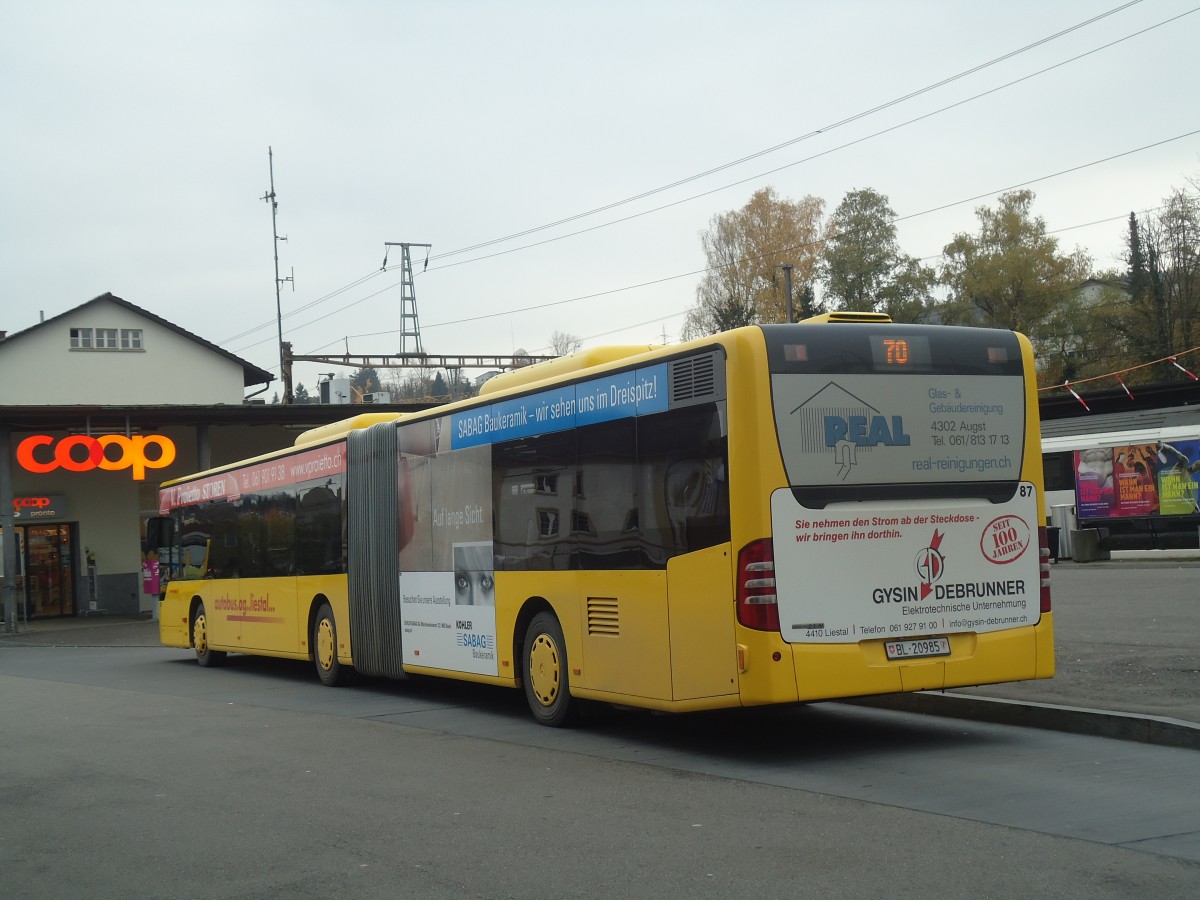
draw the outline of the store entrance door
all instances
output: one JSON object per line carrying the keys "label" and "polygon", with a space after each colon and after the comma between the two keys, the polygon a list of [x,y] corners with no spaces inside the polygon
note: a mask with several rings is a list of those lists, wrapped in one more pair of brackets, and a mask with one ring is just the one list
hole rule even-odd
{"label": "store entrance door", "polygon": [[75,615],[75,543],[72,526],[68,524],[40,524],[25,526],[25,578],[28,616],[31,618]]}

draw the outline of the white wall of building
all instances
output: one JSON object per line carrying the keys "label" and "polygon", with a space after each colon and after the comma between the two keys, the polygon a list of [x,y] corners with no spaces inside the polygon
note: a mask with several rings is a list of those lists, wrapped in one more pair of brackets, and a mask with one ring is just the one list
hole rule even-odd
{"label": "white wall of building", "polygon": [[[0,405],[79,405],[242,404],[245,392],[243,367],[202,344],[114,302],[103,300],[80,307],[0,344]],[[142,350],[70,349],[71,328],[141,329]]]}

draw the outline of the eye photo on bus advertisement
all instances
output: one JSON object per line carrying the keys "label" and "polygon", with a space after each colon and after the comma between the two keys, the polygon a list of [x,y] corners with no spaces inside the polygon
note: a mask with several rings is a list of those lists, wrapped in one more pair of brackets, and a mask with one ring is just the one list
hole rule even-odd
{"label": "eye photo on bus advertisement", "polygon": [[493,546],[491,542],[468,542],[453,544],[455,603],[461,605],[495,606],[494,588],[494,579]]}

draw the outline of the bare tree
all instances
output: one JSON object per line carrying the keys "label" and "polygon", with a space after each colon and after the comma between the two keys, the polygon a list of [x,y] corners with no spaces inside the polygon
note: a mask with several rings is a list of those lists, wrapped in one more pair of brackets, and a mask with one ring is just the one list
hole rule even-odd
{"label": "bare tree", "polygon": [[1169,355],[1171,351],[1192,348],[1200,335],[1200,196],[1177,188],[1165,201],[1163,208],[1156,216],[1149,217],[1143,231],[1150,278],[1150,304],[1161,318],[1155,330],[1166,338],[1168,345],[1160,348],[1159,356]]}
{"label": "bare tree", "polygon": [[582,343],[581,339],[574,335],[563,331],[555,330],[550,339],[553,351],[556,356],[564,356],[577,352],[580,348]]}

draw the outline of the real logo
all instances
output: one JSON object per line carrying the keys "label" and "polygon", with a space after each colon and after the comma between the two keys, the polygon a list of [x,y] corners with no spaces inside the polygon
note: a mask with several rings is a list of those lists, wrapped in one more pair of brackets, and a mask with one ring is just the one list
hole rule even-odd
{"label": "real logo", "polygon": [[841,441],[847,440],[859,447],[888,446],[910,446],[910,438],[904,431],[902,416],[895,415],[890,417],[890,425],[887,417],[881,415],[844,417],[827,415],[824,418],[824,429],[825,443],[826,447],[834,447]]}

